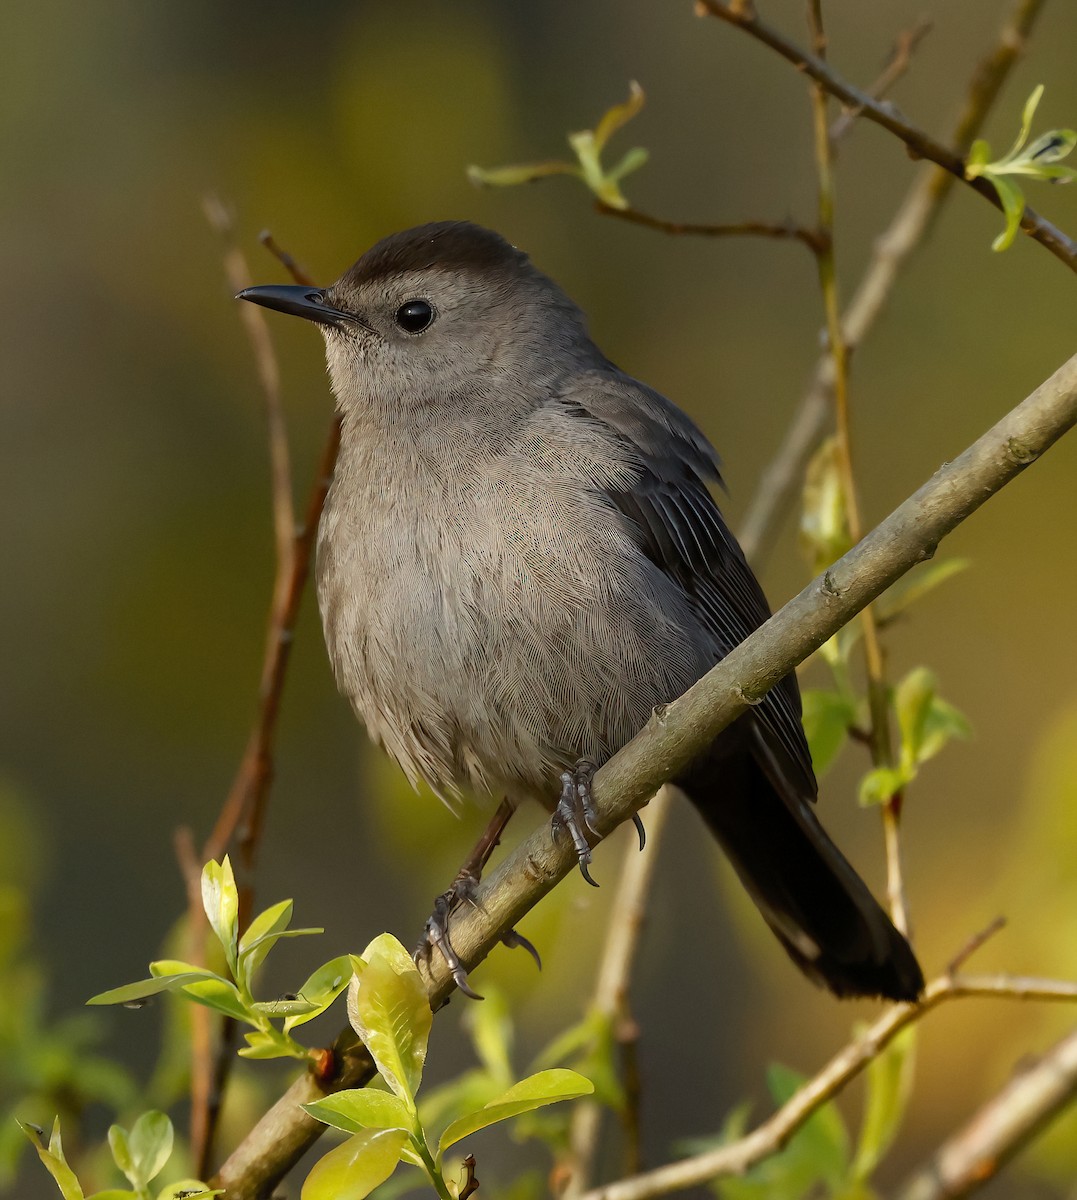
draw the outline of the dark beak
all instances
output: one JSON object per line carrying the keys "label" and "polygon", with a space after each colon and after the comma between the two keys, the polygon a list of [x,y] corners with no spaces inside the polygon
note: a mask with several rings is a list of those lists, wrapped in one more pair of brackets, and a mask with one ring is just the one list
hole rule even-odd
{"label": "dark beak", "polygon": [[246,288],[237,294],[237,298],[288,314],[298,316],[322,325],[343,328],[349,320],[348,315],[326,304],[323,290],[297,285],[271,285]]}

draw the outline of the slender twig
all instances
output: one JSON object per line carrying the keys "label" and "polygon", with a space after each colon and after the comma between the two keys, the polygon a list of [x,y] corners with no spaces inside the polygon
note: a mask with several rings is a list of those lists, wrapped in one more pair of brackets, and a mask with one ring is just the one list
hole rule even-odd
{"label": "slender twig", "polygon": [[[842,322],[834,243],[835,187],[832,146],[828,113],[828,92],[816,79],[810,87],[813,117],[814,146],[818,180],[818,227],[823,245],[816,259],[825,312],[828,350],[833,367],[833,391],[836,433],[836,458],[851,541],[858,542],[864,533],[853,461],[851,415],[849,392],[849,351]],[[890,712],[882,646],[874,611],[869,604],[860,615],[870,717],[870,743],[873,764],[877,767],[892,767],[894,758],[890,725]],[[909,936],[910,925],[901,854],[900,829],[901,793],[888,797],[882,808],[889,908],[896,927]],[[820,0],[808,0],[808,19],[814,53],[825,63],[827,44]]]}
{"label": "slender twig", "polygon": [[817,231],[789,221],[778,223],[751,221],[712,224],[680,222],[660,218],[633,208],[618,208],[601,201],[595,201],[595,208],[597,212],[675,236],[731,237],[750,236],[784,240],[799,240],[816,254],[820,246]]}
{"label": "slender twig", "polygon": [[[913,157],[931,160],[970,187],[1000,211],[1003,205],[992,185],[982,177],[966,180],[962,156],[942,144],[904,117],[891,102],[876,100],[841,77],[821,58],[804,50],[773,27],[760,20],[752,10],[725,0],[697,0],[697,9],[738,27],[779,54],[845,104],[900,139]],[[1027,205],[1019,225],[1026,234],[1042,244],[1071,270],[1077,271],[1077,242]]]}
{"label": "slender twig", "polygon": [[[666,781],[677,776],[726,727],[903,574],[932,555],[939,542],[1077,423],[1077,354],[959,456],[949,462],[846,555],[806,587],[676,701],[655,712],[645,729],[602,766],[592,781],[596,829],[603,836],[638,810]],[[370,1063],[358,1052],[339,1056],[338,1074],[302,1075],[261,1119],[215,1176],[213,1186],[226,1188],[229,1200],[255,1200],[272,1188],[318,1138],[324,1128],[298,1107],[339,1087],[356,1085],[370,1078]],[[464,966],[472,971],[510,929],[578,864],[568,839],[555,840],[547,821],[527,838],[478,889],[475,906],[462,910],[453,926],[453,945]],[[430,962],[427,988],[432,1008],[439,1009],[453,989],[452,975],[436,955]],[[1044,995],[1043,985],[1027,985],[1028,995]]]}
{"label": "slender twig", "polygon": [[975,953],[989,940],[1004,928],[1006,924],[1006,918],[1000,914],[992,920],[986,927],[971,936],[947,965],[946,972],[952,975],[958,972],[971,956]]}
{"label": "slender twig", "polygon": [[[811,382],[775,456],[763,472],[739,532],[739,540],[752,563],[758,568],[775,542],[784,517],[798,495],[808,461],[822,437],[830,415],[833,384],[833,363],[828,353],[820,357]],[[932,166],[920,172],[885,231],[876,241],[872,258],[841,320],[850,352],[863,342],[883,310],[902,268],[924,240],[956,182],[955,175]],[[1010,16],[1001,29],[990,52],[978,64],[966,92],[960,115],[951,133],[951,142],[963,155],[979,131],[1025,45],[1045,0],[1017,0]]]}
{"label": "slender twig", "polygon": [[[642,932],[659,848],[673,801],[670,789],[663,787],[646,809],[647,845],[641,854],[633,839],[626,845],[617,892],[612,903],[602,959],[589,1008],[611,1022],[629,1067],[638,1030],[632,1018],[629,1002],[630,983]],[[569,1158],[570,1180],[563,1194],[565,1200],[581,1195],[589,1185],[601,1124],[601,1107],[593,1101],[583,1101],[574,1106],[569,1135]],[[634,1102],[626,1086],[626,1108],[623,1118],[629,1159],[638,1158],[639,1134],[638,1096]]]}
{"label": "slender twig", "polygon": [[785,1104],[752,1132],[722,1147],[588,1192],[583,1200],[645,1200],[702,1185],[720,1176],[739,1174],[779,1150],[812,1114],[835,1096],[872,1061],[903,1030],[943,1003],[958,998],[979,997],[1021,1000],[1077,1001],[1077,982],[1000,975],[955,977],[945,974],[929,983],[919,1004],[898,1004],[889,1009],[864,1032],[841,1050]]}
{"label": "slender twig", "polygon": [[[276,552],[276,565],[261,678],[258,715],[234,781],[198,861],[186,839],[178,840],[187,889],[192,962],[203,962],[205,931],[198,881],[201,862],[221,857],[236,840],[239,849],[241,926],[249,920],[254,899],[251,879],[273,772],[272,746],[295,624],[308,572],[314,537],[335,460],[339,436],[338,420],[334,420],[301,526],[297,527],[286,425],[281,400],[279,370],[267,323],[256,306],[242,305],[239,311],[251,344],[266,405]],[[199,1176],[208,1172],[214,1134],[233,1057],[233,1023],[221,1021],[209,1010],[198,1006],[192,1014],[192,1153]],[[232,219],[226,207],[214,196],[203,201],[208,222],[226,241],[224,268],[231,289],[238,292],[253,282],[245,257],[235,241]],[[312,282],[265,234],[262,241],[279,256],[298,283]]]}
{"label": "slender twig", "polygon": [[968,1195],[995,1178],[1001,1168],[1077,1098],[1077,1030],[1073,1030],[1032,1064],[1022,1063],[1013,1079],[972,1116],[964,1126],[949,1137],[923,1169],[899,1193],[900,1200],[945,1200]]}
{"label": "slender twig", "polygon": [[[879,100],[885,97],[910,68],[913,54],[920,43],[933,28],[933,20],[922,14],[909,29],[901,31],[897,37],[888,60],[880,74],[867,90],[874,99]],[[831,123],[829,135],[832,146],[846,136],[860,114],[858,109],[846,109]]]}

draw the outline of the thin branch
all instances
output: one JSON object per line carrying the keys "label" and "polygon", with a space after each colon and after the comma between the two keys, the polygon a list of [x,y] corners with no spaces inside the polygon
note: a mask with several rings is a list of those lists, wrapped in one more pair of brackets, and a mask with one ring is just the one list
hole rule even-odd
{"label": "thin branch", "polygon": [[[887,62],[880,74],[867,90],[874,99],[879,100],[885,97],[907,72],[911,65],[912,57],[920,43],[933,28],[933,22],[927,15],[921,15],[912,27],[899,33]],[[858,109],[845,108],[830,126],[829,136],[832,145],[841,140],[851,129],[860,113]]]}
{"label": "thin branch", "polygon": [[1003,1166],[1077,1098],[1077,1030],[1073,1030],[1030,1066],[1023,1063],[1015,1077],[942,1145],[929,1162],[900,1192],[900,1200],[945,1200],[965,1196],[992,1180]]}
{"label": "thin branch", "polygon": [[[602,766],[593,779],[597,830],[603,836],[638,810],[666,781],[677,776],[727,726],[904,573],[933,554],[939,541],[1035,460],[1077,423],[1077,354],[958,457],[942,467],[868,536],[804,589],[677,700],[655,712],[645,729]],[[461,911],[452,929],[454,947],[466,968],[472,971],[509,930],[577,865],[569,840],[555,841],[548,821],[535,830],[479,888],[476,907]],[[371,1078],[359,1051],[342,1055],[336,1078],[303,1074],[252,1130],[216,1175],[213,1186],[227,1188],[229,1200],[256,1200],[268,1191],[318,1138],[324,1128],[297,1107],[330,1091]],[[453,990],[452,976],[437,956],[430,963],[426,988],[436,1012]]]}
{"label": "thin branch", "polygon": [[[237,834],[245,857],[251,856],[257,842],[273,772],[272,746],[295,626],[308,574],[318,523],[335,465],[340,436],[339,417],[333,418],[307,501],[302,524],[291,528],[289,555],[278,559],[259,692],[260,698],[258,716],[227,799],[203,851],[203,860],[221,857]],[[312,286],[312,280],[264,233],[261,239],[282,261],[299,283]],[[242,305],[243,313],[257,306]]]}
{"label": "thin branch", "polygon": [[[664,786],[646,809],[647,845],[641,854],[633,838],[626,846],[618,888],[611,905],[603,956],[589,1010],[601,1014],[613,1024],[624,1053],[632,1055],[638,1030],[632,1018],[629,1003],[629,988],[642,932],[660,844],[668,821],[672,800],[671,790]],[[580,1196],[588,1188],[600,1131],[602,1108],[595,1101],[583,1101],[574,1106],[569,1135],[570,1180],[563,1194],[564,1200]],[[629,1148],[629,1158],[638,1160],[639,1132],[638,1105],[629,1094],[623,1121]],[[639,1169],[638,1163],[629,1167],[633,1171]]]}
{"label": "thin branch", "polygon": [[618,208],[601,201],[595,201],[595,209],[599,213],[675,236],[699,236],[717,238],[726,237],[753,236],[783,240],[799,240],[816,254],[820,247],[819,236],[816,231],[789,221],[778,223],[747,221],[715,224],[678,222],[657,217],[633,208]]}
{"label": "thin branch", "polygon": [[[724,0],[697,0],[697,10],[736,26],[779,54],[841,101],[904,142],[912,156],[934,161],[1001,211],[1002,205],[996,191],[986,179],[979,177],[970,180],[965,178],[963,158],[906,119],[891,102],[877,100],[840,77],[823,59],[802,49],[776,29],[760,20],[751,8]],[[1027,205],[1019,225],[1026,234],[1042,244],[1071,270],[1077,271],[1077,243]]]}
{"label": "thin branch", "polygon": [[[261,678],[258,715],[234,781],[198,861],[187,839],[177,841],[187,888],[191,962],[202,963],[206,925],[202,911],[199,884],[200,863],[221,857],[237,839],[241,869],[240,924],[249,921],[254,895],[249,879],[257,852],[273,771],[272,746],[296,619],[309,568],[314,536],[334,465],[339,437],[339,423],[334,420],[307,506],[304,525],[297,528],[286,426],[281,400],[279,371],[267,323],[256,306],[242,305],[239,312],[250,341],[266,405],[270,457],[276,555],[276,565]],[[208,1171],[216,1126],[231,1064],[234,1026],[199,1006],[192,1014],[192,1154],[199,1176]],[[231,214],[215,196],[204,200],[206,220],[227,241],[223,265],[232,291],[242,290],[253,282],[245,257],[235,241]],[[265,233],[262,241],[284,261],[298,283],[311,282]]]}
{"label": "thin branch", "polygon": [[[853,460],[851,416],[849,393],[849,351],[842,322],[834,243],[835,188],[832,144],[828,121],[828,94],[818,81],[811,84],[815,159],[818,178],[818,227],[824,247],[817,256],[818,275],[824,304],[829,355],[832,366],[836,440],[836,457],[850,539],[856,543],[864,534]],[[870,714],[870,747],[874,767],[892,767],[894,756],[890,725],[890,710],[882,646],[874,610],[869,604],[860,615]],[[882,808],[889,908],[896,927],[908,937],[910,926],[901,855],[900,832],[901,795],[890,796]],[[827,42],[823,24],[821,0],[808,0],[808,19],[813,47],[820,60],[825,61]]]}
{"label": "thin branch", "polygon": [[1004,928],[1006,924],[1006,918],[1000,914],[991,921],[985,928],[972,935],[965,944],[951,960],[947,965],[946,972],[951,975],[956,974],[972,955],[976,953],[984,944]]}
{"label": "thin branch", "polygon": [[782,1148],[811,1115],[835,1096],[875,1058],[897,1034],[946,1001],[969,997],[987,997],[1022,1000],[1076,1001],[1077,982],[1017,977],[1004,975],[955,977],[944,975],[930,982],[920,1003],[892,1005],[867,1031],[843,1048],[768,1119],[746,1135],[722,1147],[589,1192],[583,1200],[645,1200],[702,1185],[718,1177],[739,1174]]}
{"label": "thin branch", "polygon": [[[763,472],[738,536],[747,555],[757,569],[773,545],[784,517],[799,493],[807,463],[823,435],[830,413],[834,366],[828,353],[820,356],[810,385],[776,455]],[[862,343],[880,315],[902,269],[929,232],[957,179],[946,171],[931,166],[920,172],[884,233],[876,241],[873,256],[841,321],[850,352]],[[1023,51],[1045,0],[1018,0],[993,47],[976,67],[950,138],[952,143],[963,155],[980,130],[1011,71]]]}
{"label": "thin branch", "polygon": [[[256,305],[241,305],[239,314],[253,350],[258,378],[262,388],[266,408],[276,552],[278,567],[277,580],[281,587],[291,570],[295,518],[288,437],[281,396],[279,367],[264,314]],[[224,267],[226,278],[234,293],[253,285],[246,258],[236,242],[233,215],[216,195],[207,195],[202,202],[207,222],[225,241]]]}

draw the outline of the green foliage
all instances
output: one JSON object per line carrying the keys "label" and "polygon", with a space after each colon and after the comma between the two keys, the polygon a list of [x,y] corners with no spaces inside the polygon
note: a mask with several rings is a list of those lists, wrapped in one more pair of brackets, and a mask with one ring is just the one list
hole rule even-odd
{"label": "green foliage", "polygon": [[604,149],[611,136],[638,114],[645,102],[644,92],[638,83],[631,81],[628,100],[607,110],[594,130],[586,130],[568,135],[568,142],[576,157],[576,162],[555,160],[487,169],[472,165],[468,169],[468,178],[478,186],[510,186],[533,182],[552,175],[569,175],[577,177],[604,204],[620,210],[627,209],[629,205],[620,188],[621,179],[646,164],[648,152],[640,147],[629,150],[612,169],[604,167],[601,160]]}
{"label": "green foliage", "polygon": [[13,885],[0,885],[0,1042],[0,1095],[19,1097],[14,1103],[6,1102],[0,1112],[0,1189],[13,1178],[19,1158],[26,1148],[16,1120],[45,1122],[58,1112],[71,1119],[89,1105],[101,1105],[114,1112],[134,1105],[139,1090],[134,1079],[121,1065],[98,1054],[101,1031],[99,1021],[84,1013],[58,1020],[49,1019],[46,1012],[47,978],[36,962],[27,956],[26,946],[29,930],[29,902],[22,890]]}
{"label": "green foliage", "polygon": [[[349,998],[349,1014],[353,1025],[371,1053],[387,1091],[375,1085],[343,1091],[303,1106],[311,1116],[351,1136],[317,1162],[303,1185],[302,1200],[361,1200],[389,1178],[400,1160],[421,1168],[441,1198],[451,1198],[455,1193],[445,1173],[445,1151],[477,1131],[557,1101],[578,1098],[594,1091],[589,1081],[572,1070],[558,1069],[543,1070],[503,1089],[451,1119],[435,1143],[418,1111],[417,1094],[421,1084],[432,1017],[422,979],[405,947],[389,934],[374,939],[361,956],[353,956],[354,978]],[[473,1030],[488,1077],[503,1080],[508,1071],[509,1028],[496,1004],[494,1019],[479,1020]],[[452,1098],[457,1102],[466,1095],[485,1094],[473,1075],[469,1089],[458,1089]]]}
{"label": "green foliage", "polygon": [[[910,1028],[897,1037],[868,1068],[864,1112],[855,1154],[851,1151],[851,1139],[845,1121],[832,1101],[822,1105],[797,1130],[782,1149],[751,1168],[744,1176],[716,1179],[714,1191],[723,1200],[871,1200],[876,1195],[870,1186],[871,1177],[892,1143],[905,1113],[910,1089],[914,1031]],[[781,1065],[772,1065],[767,1076],[768,1089],[777,1107],[786,1104],[807,1081],[801,1075]],[[731,1113],[719,1137],[710,1145],[725,1145],[745,1135],[750,1110],[743,1104]],[[703,1149],[698,1143],[692,1149]]]}
{"label": "green foliage", "polygon": [[[149,1186],[166,1167],[172,1154],[174,1142],[173,1126],[166,1114],[156,1111],[142,1113],[130,1130],[114,1124],[109,1130],[108,1139],[114,1163],[131,1185],[131,1189],[109,1188],[86,1197],[82,1187],[65,1157],[61,1139],[59,1118],[55,1118],[49,1142],[45,1144],[42,1131],[20,1121],[20,1126],[35,1148],[41,1161],[52,1176],[64,1200],[155,1200]],[[156,1193],[156,1200],[205,1200],[224,1192],[209,1189],[205,1183],[191,1178],[170,1183]]]}
{"label": "green foliage", "polygon": [[255,973],[277,941],[283,938],[322,933],[322,929],[289,929],[293,901],[282,901],[256,916],[241,938],[238,934],[238,891],[227,855],[221,864],[209,862],[202,871],[202,897],[207,919],[223,951],[230,977],[180,960],[164,959],[150,963],[151,978],[99,993],[87,1002],[92,1005],[132,1004],[162,992],[173,992],[253,1028],[245,1036],[247,1045],[238,1051],[242,1056],[261,1059],[287,1057],[306,1059],[313,1053],[290,1036],[291,1030],[325,1011],[347,986],[352,974],[349,956],[337,956],[314,971],[298,992],[274,1001],[255,1001],[252,990]]}
{"label": "green foliage", "polygon": [[878,767],[868,772],[861,781],[859,792],[860,803],[866,805],[884,803],[914,780],[921,766],[939,753],[952,738],[968,738],[971,734],[971,728],[965,716],[938,695],[936,677],[926,667],[918,667],[907,674],[894,691],[893,705],[897,715],[900,738],[900,747],[897,765],[893,767]]}
{"label": "green foliage", "polygon": [[1071,182],[1077,175],[1077,170],[1058,164],[1077,146],[1077,131],[1070,129],[1055,129],[1042,134],[1027,145],[1033,118],[1044,91],[1042,83],[1034,89],[1025,103],[1019,133],[1009,152],[998,160],[990,161],[991,149],[986,141],[978,138],[972,145],[965,166],[965,177],[970,180],[983,176],[994,188],[1002,206],[1006,224],[1004,231],[993,240],[992,247],[996,252],[1005,250],[1012,244],[1020,227],[1026,204],[1022,189],[1012,176],[1023,176],[1055,183]]}

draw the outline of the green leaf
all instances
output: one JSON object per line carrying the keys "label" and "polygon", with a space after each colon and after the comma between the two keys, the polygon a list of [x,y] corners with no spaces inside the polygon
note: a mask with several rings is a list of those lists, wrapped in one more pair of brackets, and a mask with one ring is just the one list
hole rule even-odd
{"label": "green leaf", "polygon": [[226,854],[221,864],[211,861],[204,866],[201,879],[202,902],[209,922],[225,952],[226,959],[233,973],[237,973],[238,957],[238,912],[239,898],[230,861]]}
{"label": "green leaf", "polygon": [[384,1080],[395,1093],[413,1108],[415,1093],[421,1080],[432,1016],[422,978],[406,949],[391,934],[382,934],[367,947],[362,958],[352,957],[355,980],[349,996],[348,1010],[351,1023],[373,1058]]}
{"label": "green leaf", "polygon": [[915,1028],[910,1026],[897,1035],[889,1045],[871,1061],[868,1067],[864,1114],[851,1174],[855,1180],[863,1182],[870,1178],[894,1141],[905,1113],[914,1075]]}
{"label": "green leaf", "polygon": [[1031,130],[1031,124],[1045,89],[1045,85],[1041,84],[1035,88],[1028,98],[1023,109],[1021,127],[1014,145],[1004,158],[1011,159],[1021,150],[1028,138]]}
{"label": "green leaf", "polygon": [[412,1131],[416,1128],[415,1116],[404,1101],[394,1094],[374,1088],[365,1087],[337,1092],[320,1100],[302,1105],[305,1111],[319,1121],[348,1133],[356,1133],[363,1129],[401,1129]]}
{"label": "green leaf", "polygon": [[951,558],[937,560],[911,571],[885,593],[877,603],[877,610],[880,621],[884,623],[891,621],[942,583],[971,565],[969,559]]}
{"label": "green leaf", "polygon": [[167,1163],[172,1152],[174,1137],[173,1126],[167,1115],[159,1111],[149,1111],[140,1116],[130,1131],[127,1138],[129,1154],[134,1174],[128,1176],[136,1187],[144,1186],[157,1176]]}
{"label": "green leaf", "polygon": [[825,439],[808,464],[803,492],[800,532],[801,542],[816,573],[820,572],[843,555],[851,546],[848,517],[848,506],[842,479],[839,445],[835,436]]}
{"label": "green leaf", "polygon": [[593,140],[596,150],[601,153],[610,137],[637,115],[642,109],[645,103],[645,94],[638,82],[633,80],[629,84],[629,95],[627,100],[608,109],[600,120],[593,133]]}
{"label": "green leaf", "polygon": [[509,1086],[512,1080],[511,1051],[513,1032],[512,1020],[504,994],[496,987],[485,987],[485,1003],[469,1005],[462,1018],[470,1035],[478,1057],[492,1078],[501,1081],[502,1088]]}
{"label": "green leaf", "polygon": [[1070,129],[1055,129],[1042,134],[1029,145],[1023,157],[1032,165],[1045,165],[1059,162],[1070,154],[1077,143],[1077,131]]}
{"label": "green leaf", "polygon": [[555,160],[535,163],[512,165],[496,168],[482,168],[476,165],[470,165],[467,169],[467,179],[476,187],[490,186],[503,187],[529,183],[554,175],[582,175],[578,165],[564,161]]}
{"label": "green leaf", "polygon": [[65,1200],[84,1200],[84,1194],[76,1176],[67,1163],[64,1156],[60,1134],[59,1116],[54,1121],[51,1137],[47,1146],[43,1144],[39,1132],[32,1126],[21,1121],[17,1122],[33,1145],[41,1161],[52,1176]]}
{"label": "green leaf", "polygon": [[127,1179],[137,1187],[144,1181],[139,1180],[130,1150],[127,1130],[118,1124],[114,1124],[109,1128],[107,1138],[114,1162]]}
{"label": "green leaf", "polygon": [[1019,230],[1026,203],[1023,193],[1018,185],[1001,175],[986,172],[985,176],[995,189],[1001,202],[1006,222],[1005,230],[992,241],[992,249],[996,252],[1004,251],[1011,246]]}
{"label": "green leaf", "polygon": [[293,905],[292,900],[284,900],[263,911],[254,918],[240,939],[238,946],[238,963],[243,984],[248,987],[255,972],[275,942],[274,934],[279,934],[286,930],[292,917]]}
{"label": "green leaf", "polygon": [[974,141],[966,158],[965,171],[966,178],[971,180],[982,174],[984,168],[990,160],[990,145],[984,140],[979,138]]}
{"label": "green leaf", "polygon": [[86,1001],[86,1005],[123,1004],[142,999],[167,991],[180,991],[186,985],[200,980],[219,979],[213,972],[202,970],[192,970],[184,973],[154,977],[126,985],[97,994]]}
{"label": "green leaf", "polygon": [[110,1188],[105,1190],[93,1193],[87,1200],[142,1200],[143,1193],[127,1189],[114,1189]]}
{"label": "green leaf", "polygon": [[203,1005],[234,1019],[251,1023],[251,1015],[239,994],[237,987],[229,981],[213,977],[186,984],[182,989],[183,994]]}
{"label": "green leaf", "polygon": [[884,804],[905,787],[908,781],[907,775],[901,769],[883,768],[875,768],[864,775],[859,785],[858,798],[859,804],[865,807]]}
{"label": "green leaf", "polygon": [[815,772],[820,776],[824,774],[848,738],[850,728],[856,721],[856,702],[850,698],[834,691],[814,689],[805,689],[802,694],[803,708],[803,723],[808,740]]}
{"label": "green leaf", "polygon": [[362,1200],[393,1174],[409,1135],[401,1130],[365,1130],[356,1134],[321,1158],[313,1167],[302,1186],[301,1200]]}
{"label": "green leaf", "polygon": [[[848,1170],[849,1154],[849,1136],[843,1119],[835,1104],[827,1103],[817,1110],[800,1128],[795,1136],[798,1151],[810,1165],[816,1178],[822,1178],[834,1185],[844,1178]],[[806,1083],[806,1077],[781,1064],[772,1064],[767,1073],[768,1088],[776,1105],[783,1106]]]}
{"label": "green leaf", "polygon": [[225,1189],[210,1189],[202,1181],[195,1179],[186,1179],[169,1184],[158,1193],[157,1200],[207,1200],[211,1197],[225,1194]]}
{"label": "green leaf", "polygon": [[920,748],[919,763],[923,763],[934,757],[953,738],[965,739],[971,737],[972,729],[968,719],[952,705],[939,697],[935,697],[925,721]]}
{"label": "green leaf", "polygon": [[629,174],[643,167],[649,160],[649,153],[645,148],[635,147],[626,152],[616,166],[607,171],[606,178],[610,183],[618,183]]}
{"label": "green leaf", "polygon": [[328,1008],[347,987],[353,977],[353,963],[351,955],[343,955],[330,960],[317,968],[303,984],[297,994],[301,1000],[306,1001],[311,1007],[305,1012],[296,1012],[288,1016],[284,1023],[284,1029],[288,1031],[310,1020]]}
{"label": "green leaf", "polygon": [[253,1031],[244,1034],[247,1045],[236,1051],[243,1058],[263,1060],[285,1057],[305,1057],[305,1053],[291,1048],[284,1036],[275,1032]]}
{"label": "green leaf", "polygon": [[594,1089],[592,1083],[576,1072],[560,1068],[555,1068],[536,1073],[523,1080],[476,1112],[460,1118],[450,1124],[441,1136],[437,1156],[438,1163],[446,1149],[481,1129],[557,1101],[573,1099],[592,1094]]}
{"label": "green leaf", "polygon": [[927,718],[937,692],[937,678],[927,667],[918,667],[909,672],[898,685],[894,694],[894,701],[901,737],[901,757],[903,766],[909,768],[920,761],[921,747]]}

